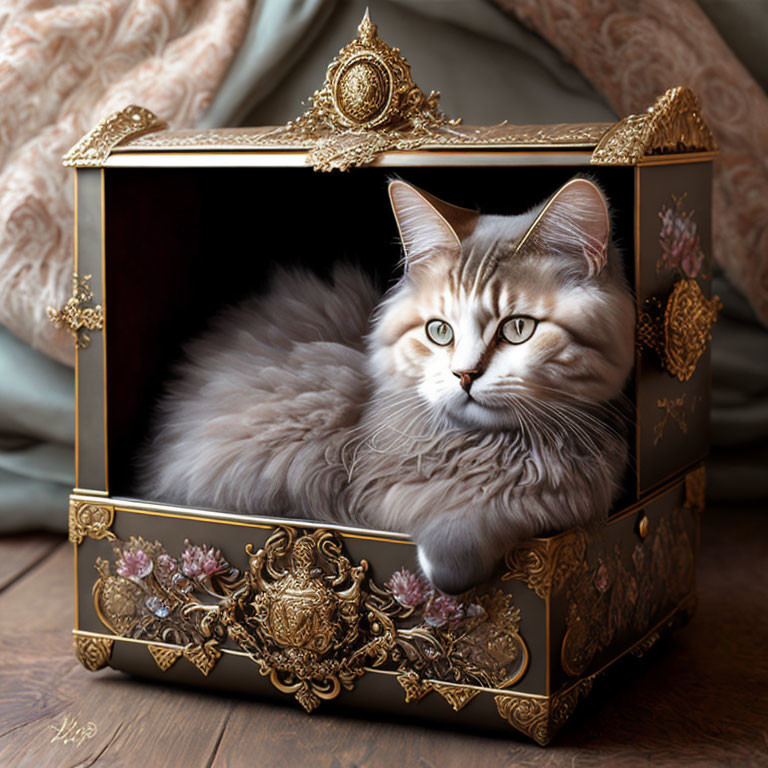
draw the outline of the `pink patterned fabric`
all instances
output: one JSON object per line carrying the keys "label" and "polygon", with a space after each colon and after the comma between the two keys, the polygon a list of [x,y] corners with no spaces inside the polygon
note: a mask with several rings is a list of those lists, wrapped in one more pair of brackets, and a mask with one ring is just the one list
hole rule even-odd
{"label": "pink patterned fabric", "polygon": [[690,86],[701,98],[705,118],[721,147],[720,157],[715,166],[713,209],[715,258],[735,284],[746,294],[762,321],[768,323],[768,97],[733,54],[694,0],[496,0],[496,5],[513,14],[557,48],[566,60],[576,66],[621,114],[641,112],[667,88],[682,85]]}
{"label": "pink patterned fabric", "polygon": [[0,8],[0,322],[34,346],[65,363],[73,363],[72,337],[51,327],[45,312],[48,305],[60,306],[71,292],[73,216],[72,171],[61,166],[61,156],[104,116],[131,103],[143,105],[175,127],[192,126],[205,111],[245,34],[251,13],[251,0],[94,0],[90,2],[64,2],[53,0],[5,0]]}

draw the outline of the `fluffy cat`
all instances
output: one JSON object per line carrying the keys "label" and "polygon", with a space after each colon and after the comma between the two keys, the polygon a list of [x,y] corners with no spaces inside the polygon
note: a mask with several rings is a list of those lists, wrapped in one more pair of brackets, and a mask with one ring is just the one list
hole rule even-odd
{"label": "fluffy cat", "polygon": [[590,180],[575,177],[542,204],[521,215],[486,215],[452,206],[396,179],[388,187],[404,250],[405,275],[382,299],[361,269],[337,264],[329,283],[302,269],[277,273],[268,292],[222,314],[208,333],[188,346],[186,359],[160,405],[153,443],[144,458],[146,498],[269,516],[302,517],[409,533],[416,540],[421,568],[438,589],[458,593],[488,578],[505,552],[523,539],[606,515],[616,494],[626,461],[626,440],[614,406],[633,364],[634,304],[611,240],[609,211],[602,191]]}

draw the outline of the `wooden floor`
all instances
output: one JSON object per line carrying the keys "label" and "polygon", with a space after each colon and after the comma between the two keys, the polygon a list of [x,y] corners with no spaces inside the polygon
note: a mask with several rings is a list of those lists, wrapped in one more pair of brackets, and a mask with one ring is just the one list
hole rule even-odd
{"label": "wooden floor", "polygon": [[768,510],[749,512],[710,512],[705,515],[699,575],[700,603],[694,621],[644,661],[635,663],[602,685],[551,747],[543,749],[516,737],[502,738],[414,726],[405,721],[373,721],[315,713],[310,717],[293,708],[184,690],[133,680],[110,670],[90,674],[76,662],[71,649],[72,603],[72,548],[60,538],[39,535],[0,539],[0,766],[173,768],[322,766],[440,766],[533,766],[586,768],[590,766],[768,766]]}

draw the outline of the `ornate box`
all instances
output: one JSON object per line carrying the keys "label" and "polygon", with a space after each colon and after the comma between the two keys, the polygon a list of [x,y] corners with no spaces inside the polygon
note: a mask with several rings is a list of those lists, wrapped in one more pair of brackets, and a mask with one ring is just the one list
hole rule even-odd
{"label": "ornate box", "polygon": [[[90,671],[108,665],[137,675],[294,701],[307,710],[352,707],[485,728],[497,724],[547,744],[599,676],[626,655],[643,653],[668,628],[689,617],[695,602],[694,569],[699,511],[703,508],[710,384],[709,341],[719,302],[711,297],[710,168],[716,149],[694,94],[682,87],[664,93],[647,112],[610,124],[468,127],[441,114],[436,93],[426,97],[414,84],[401,53],[383,43],[366,15],[357,38],[339,53],[307,113],[283,127],[202,132],[169,130],[146,109],[133,106],[108,117],[73,147],[64,162],[75,167],[76,229],[74,295],[51,319],[71,331],[77,350],[77,485],[70,499],[69,532],[75,551],[75,651]],[[394,173],[458,205],[478,204],[486,212],[516,212],[543,198],[578,172],[600,181],[615,209],[614,234],[637,298],[636,367],[626,392],[635,408],[632,458],[622,499],[605,525],[532,540],[510,553],[492,586],[454,598],[431,594],[419,573],[413,544],[406,535],[163,504],[133,496],[133,459],[146,434],[152,406],[179,348],[218,309],[260,286],[273,260],[301,262],[321,272],[338,255],[360,254],[361,241],[385,244],[365,262],[382,276],[391,274],[400,255],[385,195],[385,181]],[[281,247],[278,229],[300,210],[302,227],[292,226],[292,249]]]}

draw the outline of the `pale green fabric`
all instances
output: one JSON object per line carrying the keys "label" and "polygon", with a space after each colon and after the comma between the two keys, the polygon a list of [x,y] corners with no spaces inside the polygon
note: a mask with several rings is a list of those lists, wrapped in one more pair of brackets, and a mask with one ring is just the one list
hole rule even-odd
{"label": "pale green fabric", "polygon": [[72,369],[52,360],[21,341],[0,325],[0,532],[23,529],[44,528],[54,530],[65,530],[67,518],[67,496],[74,483],[74,375]]}
{"label": "pale green fabric", "polygon": [[[486,0],[379,0],[368,3],[383,40],[401,47],[421,88],[440,90],[443,111],[473,124],[597,121],[616,119],[602,97],[548,45]],[[74,392],[72,371],[42,356],[0,327],[0,531],[37,528],[66,529],[67,494],[73,483]],[[321,85],[327,64],[354,35],[366,3],[347,0],[261,0],[256,6],[248,36],[201,126],[281,124],[301,113],[315,89]],[[715,286],[726,307],[714,331],[713,360],[712,460],[709,466],[711,499],[720,502],[755,501],[768,498],[768,332],[758,324],[745,301],[719,276]],[[768,32],[768,0],[700,0],[702,6],[749,70],[766,87],[768,60],[763,53]]]}

